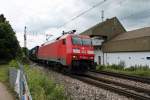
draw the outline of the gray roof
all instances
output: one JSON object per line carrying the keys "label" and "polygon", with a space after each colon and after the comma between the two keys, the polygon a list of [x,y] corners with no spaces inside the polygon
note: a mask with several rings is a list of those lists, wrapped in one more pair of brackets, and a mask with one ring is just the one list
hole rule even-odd
{"label": "gray roof", "polygon": [[131,39],[139,38],[144,37],[150,36],[150,27],[146,27],[144,28],[135,30],[126,32],[121,34],[120,34],[111,40],[112,41],[124,40]]}
{"label": "gray roof", "polygon": [[105,42],[102,46],[103,51],[106,52],[136,52],[134,51],[139,52],[148,51],[149,53],[150,49],[150,27],[146,27],[144,28],[135,30],[127,32],[120,34],[109,41]]}
{"label": "gray roof", "polygon": [[126,32],[126,30],[125,29],[117,18],[118,17],[114,17],[110,19],[108,19],[105,21],[101,23],[99,23],[95,25],[89,29],[81,33],[82,34],[88,35],[91,36],[102,36],[107,37],[108,40],[118,35],[118,34]]}

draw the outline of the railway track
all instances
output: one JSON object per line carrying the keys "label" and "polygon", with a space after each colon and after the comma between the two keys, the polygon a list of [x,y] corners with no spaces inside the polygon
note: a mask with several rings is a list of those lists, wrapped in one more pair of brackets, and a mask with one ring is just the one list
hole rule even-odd
{"label": "railway track", "polygon": [[150,100],[150,90],[141,88],[135,87],[128,85],[112,81],[102,78],[98,77],[95,75],[91,73],[87,73],[86,75],[71,75],[71,77],[76,78],[80,80],[90,84],[93,85],[97,86],[98,87],[103,88],[108,90],[113,91],[119,94],[129,97],[134,98],[136,100]]}
{"label": "railway track", "polygon": [[150,95],[150,89],[146,89],[139,87],[138,87],[131,85],[123,83],[118,82],[113,80],[106,79],[102,77],[98,77],[97,74],[96,72],[96,74],[92,72],[88,72],[90,73],[87,73],[87,76],[93,79],[98,80],[102,82],[104,82],[108,84],[111,83],[116,85],[119,86],[126,88],[128,88],[138,92],[144,93]]}
{"label": "railway track", "polygon": [[[150,89],[146,89],[138,87],[132,86],[133,85],[124,84],[117,82],[106,79],[98,76],[97,74],[99,74],[99,72],[88,72],[88,73],[80,75],[78,73],[77,75],[68,73],[61,73],[63,74],[71,77],[82,81],[89,84],[102,88],[108,90],[112,91],[121,95],[123,95],[127,97],[132,98],[136,100],[150,100]],[[109,76],[114,76],[110,74],[109,74]],[[125,79],[128,79],[126,76]],[[56,70],[55,70],[53,71],[58,71]],[[146,82],[144,81],[143,81],[141,82]],[[133,80],[135,80],[134,78]],[[117,75],[116,76],[117,78]],[[137,82],[137,79],[136,80]]]}
{"label": "railway track", "polygon": [[118,73],[106,71],[92,71],[90,72],[98,73],[111,76],[117,77],[125,79],[127,79],[139,82],[150,84],[150,78],[144,77],[142,77],[130,75]]}

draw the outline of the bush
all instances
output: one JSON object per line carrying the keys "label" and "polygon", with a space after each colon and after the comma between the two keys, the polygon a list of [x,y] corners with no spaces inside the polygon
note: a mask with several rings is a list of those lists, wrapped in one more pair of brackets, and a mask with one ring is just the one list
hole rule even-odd
{"label": "bush", "polygon": [[27,73],[28,78],[28,82],[30,89],[30,90],[33,100],[66,100],[66,97],[64,95],[64,90],[63,86],[59,85],[55,83],[54,82],[54,81],[49,79],[45,74],[45,73],[42,72],[38,69],[32,68],[31,70],[28,66],[28,68],[25,68]]}
{"label": "bush", "polygon": [[98,65],[96,68],[96,70],[104,70],[105,68],[105,66],[103,65]]}
{"label": "bush", "polygon": [[18,64],[16,60],[11,60],[9,63],[9,67],[13,67],[18,68]]}
{"label": "bush", "polygon": [[125,69],[129,71],[134,71],[141,70],[145,71],[149,70],[149,66],[136,65],[134,66],[132,66],[128,68]]}
{"label": "bush", "polygon": [[145,65],[147,66],[140,66],[142,65],[138,66],[140,70],[144,70],[145,71],[149,70],[149,66]]}
{"label": "bush", "polygon": [[135,66],[131,66],[131,67],[125,69],[125,70],[130,71],[135,71],[136,69],[136,67]]}
{"label": "bush", "polygon": [[119,65],[121,69],[124,69],[125,67],[125,62],[124,61],[120,61],[118,65],[118,67]]}
{"label": "bush", "polygon": [[123,70],[124,68],[124,66],[116,65],[117,64],[114,64],[106,66],[108,69],[112,69],[119,70]]}
{"label": "bush", "polygon": [[30,62],[29,58],[26,56],[22,58],[22,63],[25,64],[29,64]]}
{"label": "bush", "polygon": [[112,64],[114,65],[110,65],[104,66],[106,65],[101,65],[97,66],[97,70],[98,70],[112,71],[113,72],[126,74],[133,75],[143,76],[150,77],[150,70],[149,66],[145,65],[147,66],[137,65],[126,68],[125,67],[124,65],[126,64],[123,63],[119,65]]}
{"label": "bush", "polygon": [[4,82],[8,83],[8,65],[0,65],[0,82]]}

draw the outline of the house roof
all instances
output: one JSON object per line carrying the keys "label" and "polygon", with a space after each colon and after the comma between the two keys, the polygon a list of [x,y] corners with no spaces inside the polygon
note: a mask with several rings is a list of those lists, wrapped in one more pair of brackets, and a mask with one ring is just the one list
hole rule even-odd
{"label": "house roof", "polygon": [[132,51],[136,52],[135,51],[137,52],[150,51],[150,27],[146,27],[144,28],[135,30],[127,32],[120,34],[109,41],[105,42],[102,46],[103,51],[106,52],[134,52]]}
{"label": "house roof", "polygon": [[120,34],[111,40],[112,41],[116,41],[123,40],[132,39],[145,37],[150,36],[150,27],[146,27],[144,28],[135,30],[127,32]]}
{"label": "house roof", "polygon": [[89,29],[88,29],[80,34],[83,34],[91,36],[102,36],[107,37],[107,41],[108,40],[118,35],[118,34],[126,32],[126,30],[125,29],[117,18],[118,17],[114,17],[110,19],[108,19],[105,21],[101,23],[99,23],[95,25]]}

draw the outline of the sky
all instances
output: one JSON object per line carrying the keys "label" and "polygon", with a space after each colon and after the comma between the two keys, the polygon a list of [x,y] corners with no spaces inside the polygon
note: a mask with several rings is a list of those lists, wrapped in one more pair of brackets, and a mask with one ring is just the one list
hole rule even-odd
{"label": "sky", "polygon": [[[52,35],[49,40],[50,41],[61,35],[62,31],[69,31],[75,29],[76,29],[78,34],[84,31],[98,23],[102,22],[101,15],[101,11],[104,10],[104,20],[108,19],[106,18],[111,18],[115,16],[118,18],[125,28],[128,31],[144,27],[149,27],[150,25],[150,0],[96,0],[0,0],[0,14],[4,14],[4,15],[10,23],[12,27],[16,33],[17,38],[21,46],[23,47],[24,43],[23,35],[25,25],[27,28],[27,46],[30,50],[33,46],[40,45],[45,42],[46,42],[46,34],[51,35]],[[87,12],[81,16],[74,18],[91,8],[98,4],[100,5],[96,7]],[[73,20],[71,19],[76,18]]]}

